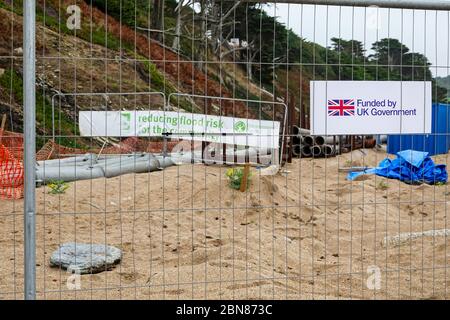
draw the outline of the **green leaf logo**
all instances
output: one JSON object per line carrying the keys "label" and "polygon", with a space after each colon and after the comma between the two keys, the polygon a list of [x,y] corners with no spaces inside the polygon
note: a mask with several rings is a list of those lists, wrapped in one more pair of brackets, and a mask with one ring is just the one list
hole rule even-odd
{"label": "green leaf logo", "polygon": [[129,112],[122,112],[121,115],[121,131],[124,132],[128,132],[131,128],[131,113]]}
{"label": "green leaf logo", "polygon": [[246,131],[247,129],[246,123],[243,121],[239,121],[234,124],[234,131],[238,133],[242,133]]}

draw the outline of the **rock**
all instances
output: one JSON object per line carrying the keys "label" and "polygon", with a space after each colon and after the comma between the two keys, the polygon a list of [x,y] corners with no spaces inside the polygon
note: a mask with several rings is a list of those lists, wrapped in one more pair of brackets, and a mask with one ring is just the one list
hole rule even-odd
{"label": "rock", "polygon": [[300,219],[302,222],[307,223],[311,221],[312,221],[314,212],[313,211],[312,209],[308,207],[303,207],[305,208],[301,208],[299,213]]}
{"label": "rock", "polygon": [[16,48],[13,50],[15,54],[21,55],[22,53],[23,55],[23,51],[22,47],[17,47],[19,48]]}
{"label": "rock", "polygon": [[407,244],[416,239],[424,237],[446,237],[450,236],[450,229],[442,229],[438,230],[431,230],[419,232],[406,233],[402,233],[394,236],[387,236],[383,239],[382,244],[383,247],[391,246],[395,247]]}
{"label": "rock", "polygon": [[116,264],[120,262],[122,255],[121,249],[111,246],[107,246],[100,244],[78,243],[64,243],[57,250],[53,252],[50,258],[50,266],[55,267],[59,267],[83,274],[92,273],[98,273],[109,269]]}

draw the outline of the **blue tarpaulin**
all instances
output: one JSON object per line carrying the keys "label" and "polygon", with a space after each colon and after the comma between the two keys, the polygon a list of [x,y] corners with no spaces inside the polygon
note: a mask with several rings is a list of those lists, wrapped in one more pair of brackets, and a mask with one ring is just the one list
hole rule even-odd
{"label": "blue tarpaulin", "polygon": [[395,179],[409,183],[416,184],[424,182],[428,184],[445,183],[447,182],[448,177],[445,165],[435,165],[432,159],[429,157],[428,152],[424,152],[412,150],[405,150],[397,153],[397,158],[392,160],[388,158],[381,161],[378,167],[374,168],[370,168],[363,171],[349,173],[347,179],[352,181],[361,175],[370,174],[374,174],[388,178]]}

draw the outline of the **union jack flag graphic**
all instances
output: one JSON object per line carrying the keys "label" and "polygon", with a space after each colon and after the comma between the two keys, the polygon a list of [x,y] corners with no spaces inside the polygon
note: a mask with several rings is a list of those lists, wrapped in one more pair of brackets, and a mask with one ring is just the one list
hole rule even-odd
{"label": "union jack flag graphic", "polygon": [[353,99],[337,99],[333,100],[328,100],[328,115],[331,116],[354,116],[355,114],[355,100]]}

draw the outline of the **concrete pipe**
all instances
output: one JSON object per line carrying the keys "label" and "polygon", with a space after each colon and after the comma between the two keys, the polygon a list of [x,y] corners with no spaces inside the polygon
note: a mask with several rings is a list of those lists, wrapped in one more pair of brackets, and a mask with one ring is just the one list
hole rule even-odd
{"label": "concrete pipe", "polygon": [[334,145],[334,144],[338,145],[339,143],[339,137],[335,137],[337,138],[335,140],[333,136],[316,136],[315,139],[315,144],[321,146],[326,144],[330,145]]}
{"label": "concrete pipe", "polygon": [[310,146],[314,145],[314,137],[310,136],[311,135],[307,135],[303,137],[303,143],[304,145],[308,145]]}
{"label": "concrete pipe", "polygon": [[313,157],[321,157],[323,154],[322,147],[316,145],[311,148],[311,152]]}
{"label": "concrete pipe", "polygon": [[335,151],[333,146],[329,145],[323,145],[322,147],[322,151],[324,155],[324,156],[329,157],[333,156],[335,155]]}
{"label": "concrete pipe", "polygon": [[302,146],[301,151],[301,156],[304,157],[311,157],[312,155],[311,147],[307,145],[303,145],[305,146]]}
{"label": "concrete pipe", "polygon": [[292,130],[293,135],[310,135],[310,130],[308,129],[301,128],[298,126],[294,125]]}
{"label": "concrete pipe", "polygon": [[336,144],[337,146],[339,143],[339,138],[337,135],[335,139],[334,136],[325,136],[324,138],[325,140],[325,144],[332,145]]}
{"label": "concrete pipe", "polygon": [[293,155],[298,157],[299,156],[301,155],[301,150],[302,148],[300,144],[296,144],[294,145],[293,146]]}
{"label": "concrete pipe", "polygon": [[314,141],[315,145],[320,146],[324,145],[325,143],[325,138],[322,136],[316,136],[315,138],[314,136]]}
{"label": "concrete pipe", "polygon": [[294,136],[292,137],[293,141],[293,145],[298,145],[302,144],[302,137],[300,136]]}

